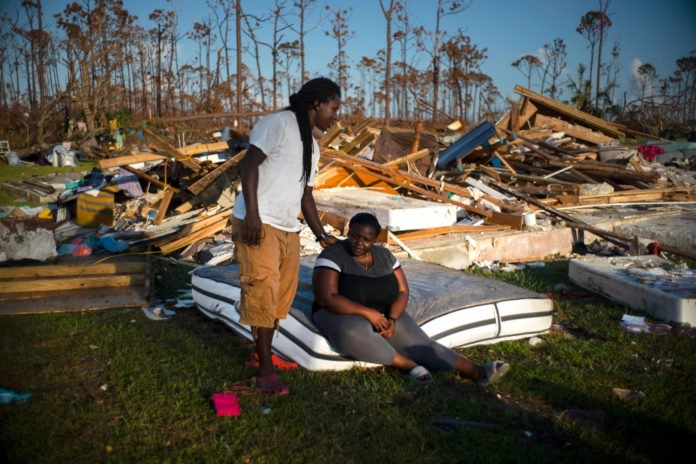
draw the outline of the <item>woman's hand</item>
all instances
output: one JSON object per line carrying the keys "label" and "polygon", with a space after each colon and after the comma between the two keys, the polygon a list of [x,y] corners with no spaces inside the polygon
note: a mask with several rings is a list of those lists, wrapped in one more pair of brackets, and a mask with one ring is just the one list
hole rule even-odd
{"label": "woman's hand", "polygon": [[394,334],[396,325],[396,321],[394,319],[388,318],[389,326],[386,330],[381,331],[380,334],[381,335],[385,338],[391,338]]}
{"label": "woman's hand", "polygon": [[377,332],[381,333],[386,330],[390,327],[390,322],[385,315],[380,312],[376,310],[371,309],[366,312],[365,316],[372,325]]}

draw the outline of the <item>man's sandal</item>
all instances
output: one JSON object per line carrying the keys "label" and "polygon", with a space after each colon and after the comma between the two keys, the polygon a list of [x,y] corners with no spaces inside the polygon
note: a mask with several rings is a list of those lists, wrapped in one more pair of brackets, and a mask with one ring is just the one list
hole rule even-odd
{"label": "man's sandal", "polygon": [[256,387],[263,393],[272,396],[284,396],[289,394],[289,388],[275,371],[270,373],[262,376],[256,377]]}
{"label": "man's sandal", "polygon": [[[271,357],[273,366],[277,369],[290,370],[299,368],[299,364],[295,362],[291,361],[287,361],[280,357],[274,353]],[[259,361],[258,354],[254,352],[251,352],[249,360],[244,364],[248,367],[259,367]]]}

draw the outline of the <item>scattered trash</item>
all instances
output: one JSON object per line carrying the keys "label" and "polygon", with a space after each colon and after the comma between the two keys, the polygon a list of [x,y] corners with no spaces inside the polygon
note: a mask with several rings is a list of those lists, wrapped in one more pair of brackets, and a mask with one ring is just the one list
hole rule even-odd
{"label": "scattered trash", "polygon": [[617,388],[613,388],[612,391],[620,400],[625,401],[635,401],[644,399],[646,396],[644,392],[627,389]]}
{"label": "scattered trash", "polygon": [[536,346],[543,343],[543,340],[539,337],[533,337],[529,339],[529,345],[532,346]]}
{"label": "scattered trash", "polygon": [[0,388],[0,404],[7,405],[15,402],[19,403],[24,402],[28,400],[32,397],[32,393],[20,393],[4,388]]}
{"label": "scattered trash", "polygon": [[530,431],[525,431],[523,432],[526,437],[529,438],[533,437],[533,433]]}
{"label": "scattered trash", "polygon": [[265,415],[267,415],[271,413],[272,411],[273,410],[269,407],[265,407],[262,409],[262,413]]}
{"label": "scattered trash", "polygon": [[635,316],[624,314],[620,323],[621,329],[627,332],[634,333],[647,333],[663,335],[664,334],[668,334],[672,332],[672,328],[670,325],[662,323],[654,323],[646,322],[644,317],[640,316]]}
{"label": "scattered trash", "polygon": [[176,314],[174,311],[166,309],[161,306],[155,306],[151,307],[142,307],[144,313],[149,319],[154,320],[164,320],[168,319],[172,317]]}
{"label": "scattered trash", "polygon": [[569,290],[569,288],[566,284],[562,283],[557,283],[559,284],[554,285],[554,292],[563,292]]}

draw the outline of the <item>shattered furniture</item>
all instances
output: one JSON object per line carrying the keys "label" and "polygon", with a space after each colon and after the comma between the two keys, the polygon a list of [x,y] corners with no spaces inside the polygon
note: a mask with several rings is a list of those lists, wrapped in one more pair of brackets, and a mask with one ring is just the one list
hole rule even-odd
{"label": "shattered furniture", "polygon": [[[437,265],[405,259],[402,264],[409,283],[410,295],[407,311],[422,327],[430,337],[449,347],[462,347],[528,337],[547,332],[551,326],[553,302],[545,296],[498,281],[451,270]],[[348,359],[335,352],[312,322],[312,310],[313,294],[311,284],[313,266],[316,255],[302,258],[298,291],[287,319],[280,322],[279,335],[273,337],[273,350],[282,357],[293,360],[309,370],[342,370],[367,364]],[[222,322],[251,341],[250,327],[239,323],[240,288],[238,266],[231,266],[198,268],[192,275],[192,293],[198,309],[212,319]]]}

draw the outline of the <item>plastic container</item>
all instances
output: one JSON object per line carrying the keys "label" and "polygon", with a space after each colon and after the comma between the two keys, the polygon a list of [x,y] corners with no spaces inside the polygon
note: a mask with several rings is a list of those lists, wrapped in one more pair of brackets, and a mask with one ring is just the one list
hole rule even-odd
{"label": "plastic container", "polygon": [[536,225],[536,216],[535,212],[526,212],[522,214],[523,218],[523,221],[525,226],[532,226]]}

